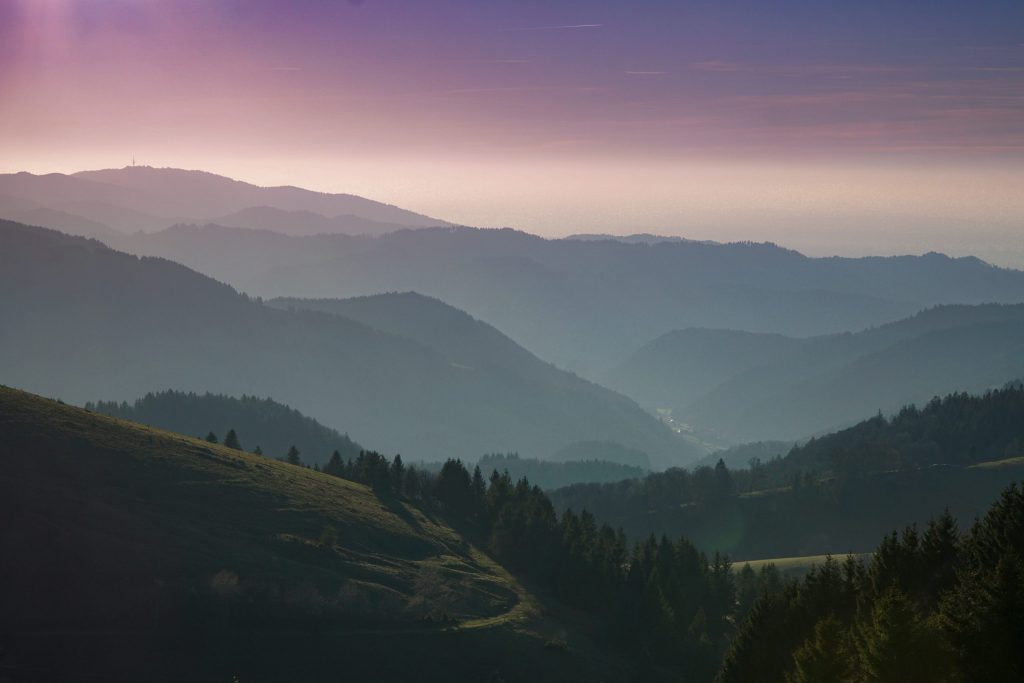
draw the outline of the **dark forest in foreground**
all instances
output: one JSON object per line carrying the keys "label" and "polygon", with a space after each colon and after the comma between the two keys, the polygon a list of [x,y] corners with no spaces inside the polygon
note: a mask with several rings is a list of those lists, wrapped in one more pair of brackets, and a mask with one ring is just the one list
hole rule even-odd
{"label": "dark forest in foreground", "polygon": [[[110,669],[125,677],[158,660],[169,677],[188,670],[194,679],[215,680],[244,671],[244,680],[274,680],[288,656],[304,658],[297,671],[308,680],[328,680],[345,661],[347,673],[372,672],[376,680],[404,680],[425,663],[434,679],[501,676],[506,680],[591,680],[597,670],[610,680],[782,680],[823,680],[815,667],[839,665],[849,680],[893,680],[909,652],[942,666],[943,679],[918,666],[909,680],[998,680],[1019,670],[1021,570],[1024,512],[1020,491],[1008,488],[984,520],[961,539],[951,516],[884,539],[867,564],[829,562],[794,584],[770,568],[736,571],[725,555],[706,556],[687,540],[652,536],[635,544],[585,511],[560,515],[540,488],[496,472],[487,477],[450,459],[435,476],[366,450],[354,459],[333,458],[322,472],[109,418],[5,388],[0,392],[5,516],[1,578],[13,599],[2,620],[7,666],[54,673]],[[379,661],[392,644],[414,655],[412,660]],[[838,642],[844,659],[822,657]],[[270,638],[279,644],[272,658],[264,648]]]}

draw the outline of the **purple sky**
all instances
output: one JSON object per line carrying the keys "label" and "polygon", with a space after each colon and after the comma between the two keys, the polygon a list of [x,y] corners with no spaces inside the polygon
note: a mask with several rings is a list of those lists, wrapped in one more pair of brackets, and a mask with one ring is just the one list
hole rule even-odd
{"label": "purple sky", "polygon": [[263,0],[2,0],[0,12],[0,170],[48,171],[124,165],[135,155],[146,164],[209,169],[260,183],[289,182],[319,189],[357,192],[471,224],[515,226],[549,234],[599,230],[671,232],[712,239],[773,239],[812,251],[972,251],[1024,266],[1024,192],[1024,2],[759,2],[456,0],[271,1]]}

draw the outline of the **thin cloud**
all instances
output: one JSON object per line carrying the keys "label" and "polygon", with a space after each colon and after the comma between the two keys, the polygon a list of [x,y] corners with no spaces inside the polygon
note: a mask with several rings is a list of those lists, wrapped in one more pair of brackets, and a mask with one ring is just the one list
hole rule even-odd
{"label": "thin cloud", "polygon": [[536,86],[502,86],[452,89],[438,92],[437,94],[445,96],[461,95],[494,94],[538,92],[569,92],[582,93],[603,92],[608,89],[604,86],[562,86],[538,85]]}
{"label": "thin cloud", "polygon": [[571,24],[569,25],[551,25],[543,26],[523,27],[508,29],[510,31],[538,31],[561,30],[597,29],[603,28],[604,24]]}
{"label": "thin cloud", "polygon": [[845,77],[852,75],[879,75],[907,73],[914,71],[916,67],[904,65],[864,64],[774,64],[709,61],[690,63],[689,68],[696,71],[721,72],[741,72],[776,75],[823,76]]}

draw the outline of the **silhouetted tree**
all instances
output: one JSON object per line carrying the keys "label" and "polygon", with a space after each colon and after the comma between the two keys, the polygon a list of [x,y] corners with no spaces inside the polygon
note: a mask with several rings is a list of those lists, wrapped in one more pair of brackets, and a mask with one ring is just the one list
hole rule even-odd
{"label": "silhouetted tree", "polygon": [[301,465],[300,453],[296,447],[292,445],[287,452],[285,460],[290,464],[295,465]]}
{"label": "silhouetted tree", "polygon": [[405,476],[405,468],[400,454],[396,454],[392,462],[390,469],[390,488],[397,494],[401,495]]}
{"label": "silhouetted tree", "polygon": [[474,467],[471,483],[471,487],[474,504],[478,508],[482,509],[485,503],[487,485],[486,485],[479,466]]}
{"label": "silhouetted tree", "polygon": [[243,450],[238,437],[234,429],[232,427],[227,433],[224,440],[224,444],[226,447],[238,450]]}
{"label": "silhouetted tree", "polygon": [[786,683],[842,683],[850,681],[854,668],[853,656],[848,641],[847,629],[842,623],[830,615],[815,624],[813,635],[793,653],[793,671],[786,673]]}
{"label": "silhouetted tree", "polygon": [[461,461],[456,459],[449,459],[444,463],[435,483],[434,490],[434,495],[441,504],[456,515],[469,516],[474,509],[470,475]]}
{"label": "silhouetted tree", "polygon": [[326,473],[336,477],[342,477],[344,473],[344,464],[339,451],[335,449],[323,470]]}

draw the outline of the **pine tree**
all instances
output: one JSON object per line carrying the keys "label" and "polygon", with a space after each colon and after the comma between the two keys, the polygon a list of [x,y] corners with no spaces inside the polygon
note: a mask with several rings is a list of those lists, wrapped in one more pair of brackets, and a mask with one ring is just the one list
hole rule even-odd
{"label": "pine tree", "polygon": [[224,444],[226,447],[238,450],[243,450],[235,430],[231,427],[225,437]]}
{"label": "pine tree", "polygon": [[210,431],[205,438],[205,442],[206,441],[213,444],[218,444],[218,439],[214,433],[214,432]]}
{"label": "pine tree", "polygon": [[392,462],[390,469],[390,489],[396,494],[401,495],[405,473],[405,468],[400,454],[396,454]]}
{"label": "pine tree", "polygon": [[406,470],[402,488],[402,492],[408,499],[418,499],[421,494],[420,478],[419,473],[412,464]]}
{"label": "pine tree", "polygon": [[953,673],[951,654],[939,631],[916,614],[911,603],[904,594],[895,588],[891,588],[874,604],[869,617],[861,628],[858,645],[859,673],[855,680],[865,683],[938,683],[950,680]]}
{"label": "pine tree", "polygon": [[471,482],[471,487],[475,505],[481,509],[484,505],[487,489],[487,487],[478,464],[474,469]]}
{"label": "pine tree", "polygon": [[324,472],[335,477],[341,477],[344,472],[344,464],[338,450],[334,450],[328,462],[323,469]]}
{"label": "pine tree", "polygon": [[263,451],[259,445],[258,445],[253,449],[253,454],[258,455],[263,455]]}
{"label": "pine tree", "polygon": [[301,465],[300,453],[296,447],[293,444],[289,449],[286,456],[286,462],[293,465]]}
{"label": "pine tree", "polygon": [[793,657],[794,663],[792,671],[786,674],[786,683],[842,683],[849,680],[853,670],[850,650],[848,646],[846,629],[835,617],[826,617],[815,625],[813,636],[806,641],[795,651]]}

